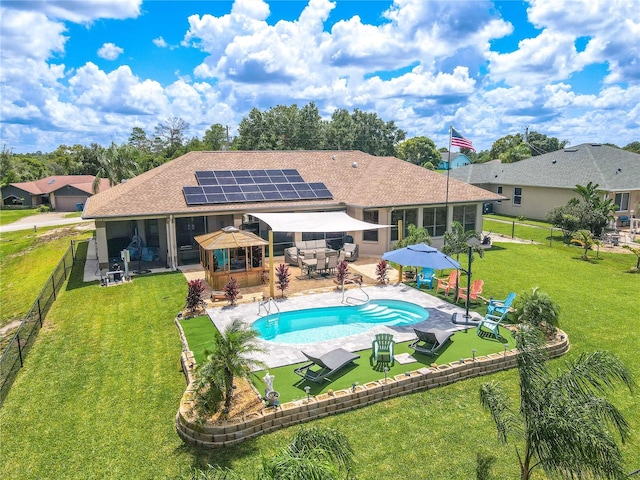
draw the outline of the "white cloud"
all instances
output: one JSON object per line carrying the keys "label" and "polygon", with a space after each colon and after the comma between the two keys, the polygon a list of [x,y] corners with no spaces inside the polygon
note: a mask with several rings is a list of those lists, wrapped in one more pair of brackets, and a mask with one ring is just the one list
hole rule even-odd
{"label": "white cloud", "polygon": [[72,1],[66,0],[31,0],[29,1],[19,1],[11,3],[11,7],[17,10],[22,9],[26,11],[40,12],[50,18],[70,21],[76,23],[90,23],[97,19],[117,19],[136,18],[140,13],[140,6],[143,0],[76,0]]}
{"label": "white cloud", "polygon": [[162,36],[161,36],[152,40],[153,44],[160,48],[165,48],[169,46]]}
{"label": "white cloud", "polygon": [[123,49],[112,43],[105,43],[98,51],[98,56],[104,59],[109,60],[114,60],[118,58],[124,51]]}

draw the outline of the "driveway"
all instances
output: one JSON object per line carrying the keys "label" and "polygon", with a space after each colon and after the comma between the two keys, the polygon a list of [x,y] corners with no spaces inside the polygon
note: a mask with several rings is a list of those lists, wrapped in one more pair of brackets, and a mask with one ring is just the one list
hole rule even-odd
{"label": "driveway", "polygon": [[64,217],[71,212],[48,212],[29,216],[7,225],[0,226],[0,233],[7,232],[32,229],[41,227],[60,226],[82,223],[89,223],[94,221],[92,220],[84,220],[78,217],[66,218]]}

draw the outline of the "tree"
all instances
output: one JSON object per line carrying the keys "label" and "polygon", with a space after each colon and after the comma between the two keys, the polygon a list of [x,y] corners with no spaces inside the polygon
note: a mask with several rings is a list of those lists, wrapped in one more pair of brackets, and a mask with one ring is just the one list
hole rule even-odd
{"label": "tree", "polygon": [[164,123],[159,123],[155,128],[154,137],[154,145],[156,149],[167,150],[169,155],[164,154],[168,157],[174,153],[177,149],[183,145],[185,133],[189,126],[189,124],[181,118],[177,117],[171,117]]}
{"label": "tree", "polygon": [[428,163],[436,169],[441,159],[441,154],[439,153],[433,140],[423,136],[419,136],[405,140],[398,145],[397,150],[398,158],[405,160],[416,165],[424,166]]}
{"label": "tree", "polygon": [[496,159],[501,158],[506,155],[509,151],[514,149],[522,143],[522,137],[519,133],[515,135],[508,135],[497,140],[493,143],[491,148],[489,152],[491,159]]}
{"label": "tree", "polygon": [[537,156],[546,153],[548,153],[563,149],[568,144],[567,140],[560,141],[557,137],[548,137],[547,135],[532,131],[527,135],[526,142],[530,149],[532,156]]}
{"label": "tree", "polygon": [[203,147],[205,150],[214,151],[218,151],[222,149],[223,145],[227,145],[227,130],[222,124],[217,123],[214,124],[208,129],[206,131],[202,141]]}
{"label": "tree", "polygon": [[135,176],[138,170],[138,166],[134,159],[135,151],[133,148],[126,144],[119,146],[112,142],[109,148],[100,153],[98,157],[99,168],[93,183],[93,193],[99,192],[100,179],[104,178],[108,179],[111,186],[118,184],[124,180]]}
{"label": "tree", "polygon": [[223,333],[218,332],[214,334],[212,351],[206,353],[208,359],[196,370],[196,378],[199,386],[208,386],[214,389],[218,389],[223,393],[224,401],[224,411],[229,413],[233,397],[233,383],[235,378],[249,379],[253,368],[266,368],[265,363],[251,358],[257,353],[263,353],[264,349],[255,343],[258,333],[245,325],[240,319],[234,319]]}
{"label": "tree", "polygon": [[575,360],[567,362],[567,368],[552,376],[547,366],[540,333],[536,329],[523,327],[516,333],[516,344],[518,351],[516,362],[519,377],[520,407],[517,412],[513,410],[505,393],[496,382],[482,384],[480,391],[480,402],[491,414],[496,425],[499,440],[506,444],[510,439],[517,442],[515,448],[520,468],[521,480],[529,480],[534,468],[541,467],[548,477],[622,479],[627,477],[623,469],[623,458],[614,436],[616,432],[624,442],[629,434],[629,426],[620,411],[605,398],[601,396],[620,382],[631,390],[634,386],[634,381],[629,371],[615,356],[603,351],[581,355]]}
{"label": "tree", "polygon": [[[480,241],[480,234],[474,230],[469,230],[465,231],[463,226],[460,222],[454,221],[451,225],[451,230],[444,233],[444,244],[442,248],[442,252],[450,256],[455,256],[457,261],[459,258],[459,254],[468,252],[470,243],[472,248],[472,254],[471,261],[474,257],[473,253],[477,253],[482,258],[484,254],[484,249],[481,248]],[[477,242],[469,242],[473,239],[479,240]]]}
{"label": "tree", "polygon": [[9,184],[17,181],[17,178],[12,159],[13,155],[12,150],[7,147],[4,143],[0,152],[0,186],[5,186]]}
{"label": "tree", "polygon": [[558,320],[560,311],[559,307],[551,298],[548,294],[539,291],[539,287],[534,287],[531,293],[525,292],[516,302],[514,316],[517,322],[540,329],[545,335],[550,336],[554,335],[559,324]]}
{"label": "tree", "polygon": [[585,229],[581,229],[573,234],[573,239],[579,242],[584,251],[582,256],[582,260],[588,260],[588,252],[594,245],[598,245],[599,241],[595,240],[593,235],[590,231]]}
{"label": "tree", "polygon": [[635,254],[637,258],[637,261],[634,272],[640,272],[640,247],[636,247],[629,245],[623,245],[623,247],[622,248],[630,250],[633,254]]}
{"label": "tree", "polygon": [[335,429],[324,427],[301,428],[296,434],[290,444],[269,460],[263,461],[263,470],[259,477],[262,480],[305,479],[346,479],[351,478],[351,472],[355,465],[354,458],[354,453],[346,435]]}
{"label": "tree", "polygon": [[424,243],[431,246],[432,240],[427,230],[423,227],[417,227],[412,224],[407,224],[407,233],[406,237],[401,240],[394,243],[393,248],[395,249],[402,248],[420,243]]}
{"label": "tree", "polygon": [[352,118],[347,109],[336,109],[333,113],[329,122],[326,128],[325,141],[326,148],[332,150],[352,150],[354,144],[355,130],[353,118]]}
{"label": "tree", "polygon": [[128,140],[128,144],[134,148],[139,151],[150,151],[151,147],[151,143],[147,136],[146,132],[142,128],[138,127],[134,127],[130,135]]}
{"label": "tree", "polygon": [[640,141],[635,141],[626,145],[626,146],[622,149],[633,153],[637,153],[640,154]]}
{"label": "tree", "polygon": [[204,304],[202,297],[205,290],[204,282],[200,279],[195,279],[188,282],[188,291],[186,299],[186,304],[185,309],[189,311],[194,311],[200,307]]}

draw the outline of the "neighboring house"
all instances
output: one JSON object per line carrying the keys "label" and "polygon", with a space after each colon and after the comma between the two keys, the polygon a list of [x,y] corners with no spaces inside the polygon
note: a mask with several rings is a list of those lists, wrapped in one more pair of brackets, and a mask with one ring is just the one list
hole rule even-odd
{"label": "neighboring house", "polygon": [[[451,169],[454,169],[469,165],[473,162],[465,155],[461,153],[451,153]],[[441,152],[442,158],[437,168],[440,170],[446,170],[449,162],[449,152]]]}
{"label": "neighboring house", "polygon": [[451,177],[492,191],[509,199],[493,203],[494,213],[545,220],[548,212],[555,207],[564,205],[571,199],[579,196],[575,191],[576,185],[586,186],[590,182],[597,185],[618,207],[616,214],[617,219],[638,215],[640,200],[640,155],[620,149],[599,144],[586,143],[508,164],[493,161],[482,164],[474,164],[450,172]]}
{"label": "neighboring house", "polygon": [[[39,180],[26,182],[11,183],[1,190],[3,205],[20,205],[34,207],[41,205],[48,205],[55,211],[75,211],[85,204],[87,198],[93,195],[93,184],[95,177],[91,175],[60,175],[47,177]],[[110,186],[108,180],[101,178],[99,191],[107,190]]]}
{"label": "neighboring house", "polygon": [[[90,198],[84,209],[83,218],[95,219],[98,256],[102,269],[118,256],[133,238],[139,239],[144,247],[153,247],[168,268],[175,269],[180,265],[199,261],[198,246],[193,237],[229,226],[241,227],[267,239],[269,226],[247,213],[344,211],[353,218],[371,223],[396,227],[354,232],[338,231],[330,224],[326,225],[326,233],[274,232],[274,254],[279,255],[295,241],[322,239],[337,243],[349,234],[359,246],[360,255],[382,255],[398,239],[397,223],[402,219],[405,232],[408,224],[424,226],[434,239],[434,245],[442,244],[443,233],[453,220],[458,220],[468,229],[482,229],[482,203],[504,198],[490,192],[450,178],[447,189],[447,177],[393,157],[377,157],[357,151],[235,151],[200,152],[193,151]],[[225,183],[237,183],[236,187],[225,187],[226,197],[218,187]],[[229,181],[215,180],[222,175],[234,177]],[[317,196],[309,193],[310,189],[319,192]],[[299,193],[290,196],[291,189]]]}

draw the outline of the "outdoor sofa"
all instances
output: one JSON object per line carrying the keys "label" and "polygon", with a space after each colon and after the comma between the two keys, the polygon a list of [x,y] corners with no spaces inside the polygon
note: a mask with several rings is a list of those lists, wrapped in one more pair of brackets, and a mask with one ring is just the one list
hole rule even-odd
{"label": "outdoor sofa", "polygon": [[284,262],[290,265],[297,265],[298,263],[297,259],[299,254],[305,259],[315,258],[317,251],[324,251],[326,257],[337,255],[337,251],[328,247],[326,240],[310,240],[306,241],[298,241],[294,242],[294,246],[284,250]]}

